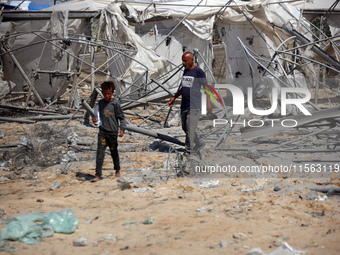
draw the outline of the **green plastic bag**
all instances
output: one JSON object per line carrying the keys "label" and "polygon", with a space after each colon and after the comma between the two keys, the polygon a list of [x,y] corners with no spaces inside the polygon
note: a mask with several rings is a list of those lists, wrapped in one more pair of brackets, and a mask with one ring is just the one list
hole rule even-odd
{"label": "green plastic bag", "polygon": [[57,212],[53,211],[46,215],[44,221],[43,220],[43,225],[49,224],[53,227],[54,231],[55,232],[68,234],[76,232],[74,231],[78,228],[79,222],[77,218],[76,220],[75,214],[72,210],[68,209],[64,209],[63,211]]}
{"label": "green plastic bag", "polygon": [[27,220],[33,222],[43,222],[45,215],[42,213],[30,213],[26,214],[20,215],[13,217],[12,217],[5,219],[5,223],[9,223],[15,221],[23,220]]}
{"label": "green plastic bag", "polygon": [[[0,234],[0,240],[19,241],[28,244],[38,244],[40,239],[47,237],[53,236],[55,232],[69,234],[74,232],[78,228],[79,222],[75,217],[75,213],[71,209],[66,209],[59,212],[54,211],[45,216],[44,214],[40,213],[31,213],[17,216],[6,219],[7,223],[8,223],[5,228],[3,228]],[[41,223],[34,223],[39,222]]]}
{"label": "green plastic bag", "polygon": [[27,220],[19,220],[11,222],[1,231],[0,238],[2,240],[20,241],[27,244],[37,244],[42,237],[43,235],[43,230],[41,226],[31,221]]}

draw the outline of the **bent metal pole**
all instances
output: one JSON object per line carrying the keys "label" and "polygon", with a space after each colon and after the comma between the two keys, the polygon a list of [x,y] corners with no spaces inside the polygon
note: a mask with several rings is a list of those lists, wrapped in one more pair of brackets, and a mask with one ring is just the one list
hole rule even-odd
{"label": "bent metal pole", "polygon": [[[184,143],[179,140],[176,138],[166,135],[162,134],[149,130],[144,129],[131,124],[130,122],[126,120],[127,123],[126,128],[128,130],[132,132],[136,132],[142,134],[153,137],[163,140],[179,145],[184,146]],[[85,100],[82,100],[82,105],[90,115],[94,117],[95,115],[94,110],[87,104]]]}

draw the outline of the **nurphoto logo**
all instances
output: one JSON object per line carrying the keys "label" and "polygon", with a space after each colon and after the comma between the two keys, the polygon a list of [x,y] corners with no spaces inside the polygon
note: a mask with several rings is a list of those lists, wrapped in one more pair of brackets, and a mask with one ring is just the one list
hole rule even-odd
{"label": "nurphoto logo", "polygon": [[[282,117],[287,115],[287,105],[295,105],[304,115],[312,115],[303,104],[308,102],[312,96],[307,88],[296,88],[284,87],[286,88],[280,88],[281,109],[280,107]],[[260,119],[256,119],[244,120],[240,122],[235,122],[224,119],[213,119],[213,126],[220,125],[224,125],[230,123],[231,126],[238,125],[253,127],[271,126],[272,127],[279,123],[284,127],[290,128],[298,126],[298,122],[293,119],[268,119],[264,120]],[[249,87],[247,90],[247,105],[250,112],[260,116],[266,116],[274,113],[278,106],[279,89],[275,87],[272,88],[271,99],[272,104],[270,109],[256,109],[253,104],[253,88]],[[245,96],[242,90],[237,86],[229,84],[216,84],[215,89],[228,89],[231,93],[233,100],[233,115],[244,115],[245,105]],[[206,114],[206,100],[202,100],[202,113]],[[222,106],[221,99],[216,90],[209,86],[209,89],[213,91],[218,98]],[[288,94],[296,94],[301,98],[289,98]],[[213,96],[209,91],[202,89],[211,96],[216,106],[217,104]]]}

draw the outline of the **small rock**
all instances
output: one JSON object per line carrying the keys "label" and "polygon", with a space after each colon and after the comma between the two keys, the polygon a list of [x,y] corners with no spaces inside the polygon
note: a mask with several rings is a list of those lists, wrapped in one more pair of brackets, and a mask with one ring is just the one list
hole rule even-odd
{"label": "small rock", "polygon": [[50,188],[50,190],[54,190],[58,189],[61,185],[62,184],[58,181],[56,181]]}
{"label": "small rock", "polygon": [[219,248],[221,248],[227,246],[231,244],[237,243],[237,241],[226,241],[220,240],[220,244]]}
{"label": "small rock", "polygon": [[153,218],[149,218],[151,219],[146,219],[141,223],[146,225],[150,224],[153,224],[154,220]]}
{"label": "small rock", "polygon": [[239,232],[241,233],[235,233],[233,234],[233,238],[238,239],[243,239],[247,237],[247,235],[243,233]]}
{"label": "small rock", "polygon": [[276,186],[274,187],[274,191],[280,191],[282,189],[280,187]]}
{"label": "small rock", "polygon": [[0,218],[1,218],[5,215],[7,214],[6,210],[0,209]]}
{"label": "small rock", "polygon": [[209,212],[213,210],[213,207],[202,207],[195,210],[198,212]]}
{"label": "small rock", "polygon": [[255,160],[256,159],[261,158],[261,154],[259,153],[255,147],[251,147],[253,148],[249,148],[246,154],[246,156],[248,156],[250,158]]}
{"label": "small rock", "polygon": [[122,182],[118,184],[118,187],[122,190],[131,189],[131,185],[127,182]]}
{"label": "small rock", "polygon": [[215,180],[211,180],[209,181],[202,182],[198,185],[201,187],[207,188],[211,187],[216,186],[219,184],[219,180],[213,181]]}
{"label": "small rock", "polygon": [[77,242],[73,241],[73,246],[79,247],[83,246],[87,246],[88,245],[88,241],[87,238],[80,238],[76,241]]}

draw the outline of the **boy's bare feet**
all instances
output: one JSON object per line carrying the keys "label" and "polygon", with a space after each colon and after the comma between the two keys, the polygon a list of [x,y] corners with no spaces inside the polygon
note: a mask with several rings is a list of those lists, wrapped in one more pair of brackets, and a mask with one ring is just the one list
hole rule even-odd
{"label": "boy's bare feet", "polygon": [[118,178],[122,175],[120,175],[120,170],[116,170],[115,175],[116,178]]}

